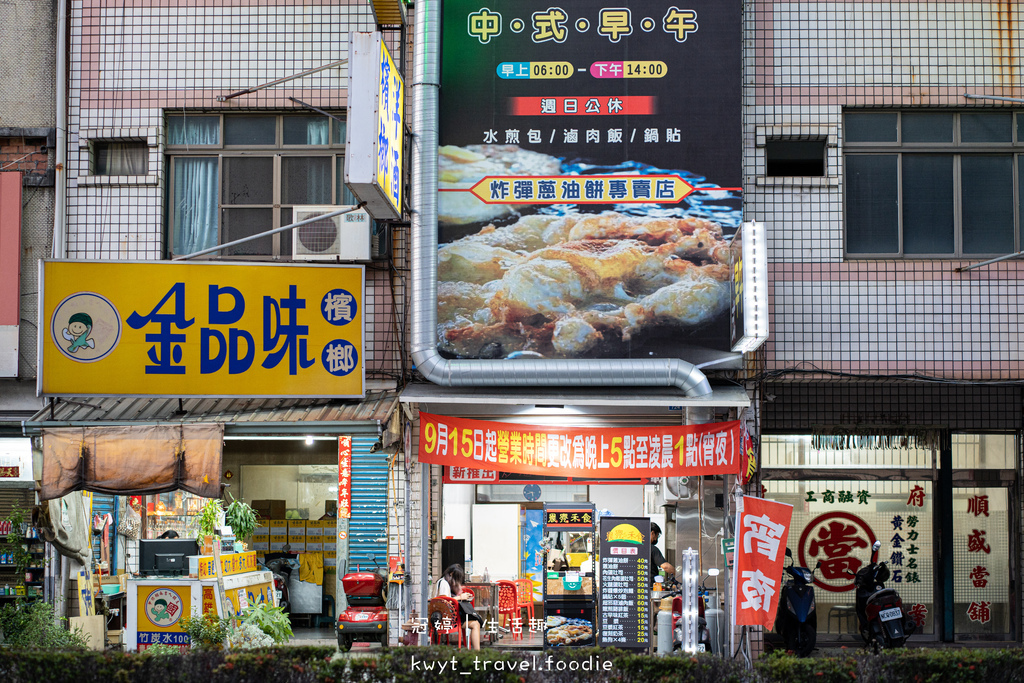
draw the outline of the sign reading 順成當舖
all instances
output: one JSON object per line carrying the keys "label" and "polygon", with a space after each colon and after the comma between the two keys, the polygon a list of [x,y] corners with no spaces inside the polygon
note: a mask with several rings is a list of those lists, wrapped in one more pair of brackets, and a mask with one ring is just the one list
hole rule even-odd
{"label": "sign reading \u9806\u6210\u7576\u8216", "polygon": [[357,397],[363,395],[363,268],[359,266],[278,265],[205,263],[44,261],[40,267],[40,393],[48,395],[229,396],[318,396]]}

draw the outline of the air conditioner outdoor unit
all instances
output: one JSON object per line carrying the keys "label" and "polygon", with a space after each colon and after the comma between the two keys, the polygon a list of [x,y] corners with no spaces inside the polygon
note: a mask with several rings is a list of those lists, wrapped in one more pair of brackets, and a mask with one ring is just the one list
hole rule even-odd
{"label": "air conditioner outdoor unit", "polygon": [[[293,229],[292,248],[294,260],[367,261],[371,259],[371,242],[372,222],[368,213],[363,208],[351,212],[311,222]],[[304,205],[293,207],[293,221],[299,222],[338,211],[355,208],[350,206],[318,205]]]}

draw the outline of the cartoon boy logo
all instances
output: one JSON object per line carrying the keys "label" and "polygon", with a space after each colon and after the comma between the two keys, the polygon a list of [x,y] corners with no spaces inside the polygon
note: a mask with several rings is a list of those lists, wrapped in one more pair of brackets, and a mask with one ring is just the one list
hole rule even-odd
{"label": "cartoon boy logo", "polygon": [[67,327],[62,332],[63,338],[71,343],[66,349],[73,354],[82,348],[86,348],[95,349],[95,341],[89,337],[92,331],[93,323],[91,316],[83,312],[76,312],[70,316]]}
{"label": "cartoon boy logo", "polygon": [[169,620],[173,617],[167,612],[167,601],[163,599],[159,599],[155,601],[154,607],[151,610],[152,620],[154,623],[158,623],[163,620]]}
{"label": "cartoon boy logo", "polygon": [[[156,589],[149,595],[145,603],[144,612],[154,626],[165,628],[172,626],[178,621],[182,614],[183,602],[181,597],[176,592],[169,589]],[[142,611],[140,604],[140,613]]]}
{"label": "cartoon boy logo", "polygon": [[120,314],[111,301],[102,295],[90,292],[76,292],[66,297],[56,306],[51,315],[49,329],[53,344],[64,357],[78,363],[93,363],[108,357],[120,343],[122,326]]}

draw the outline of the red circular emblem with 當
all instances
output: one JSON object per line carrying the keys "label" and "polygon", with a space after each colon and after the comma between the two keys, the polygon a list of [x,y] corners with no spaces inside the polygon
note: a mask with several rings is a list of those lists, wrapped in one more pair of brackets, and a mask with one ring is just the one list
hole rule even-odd
{"label": "red circular emblem with \u7576", "polygon": [[871,553],[871,548],[876,539],[871,527],[863,520],[850,512],[828,512],[814,518],[805,528],[799,540],[799,565],[813,569],[820,562],[817,585],[824,590],[834,592],[845,592],[854,589],[853,575],[865,564]]}

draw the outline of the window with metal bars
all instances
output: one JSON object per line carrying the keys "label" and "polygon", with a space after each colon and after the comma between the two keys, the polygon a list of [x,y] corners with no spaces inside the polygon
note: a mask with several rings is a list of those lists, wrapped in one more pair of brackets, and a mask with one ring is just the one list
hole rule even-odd
{"label": "window with metal bars", "polygon": [[[344,185],[344,163],[345,123],[322,115],[286,115],[264,114],[210,115],[195,114],[167,116],[167,140],[169,179],[168,198],[168,250],[172,257],[189,254],[293,223],[293,207],[304,205],[350,205],[358,203]],[[218,252],[217,256],[257,259],[290,259],[292,255],[292,234],[288,231],[256,239]]]}

